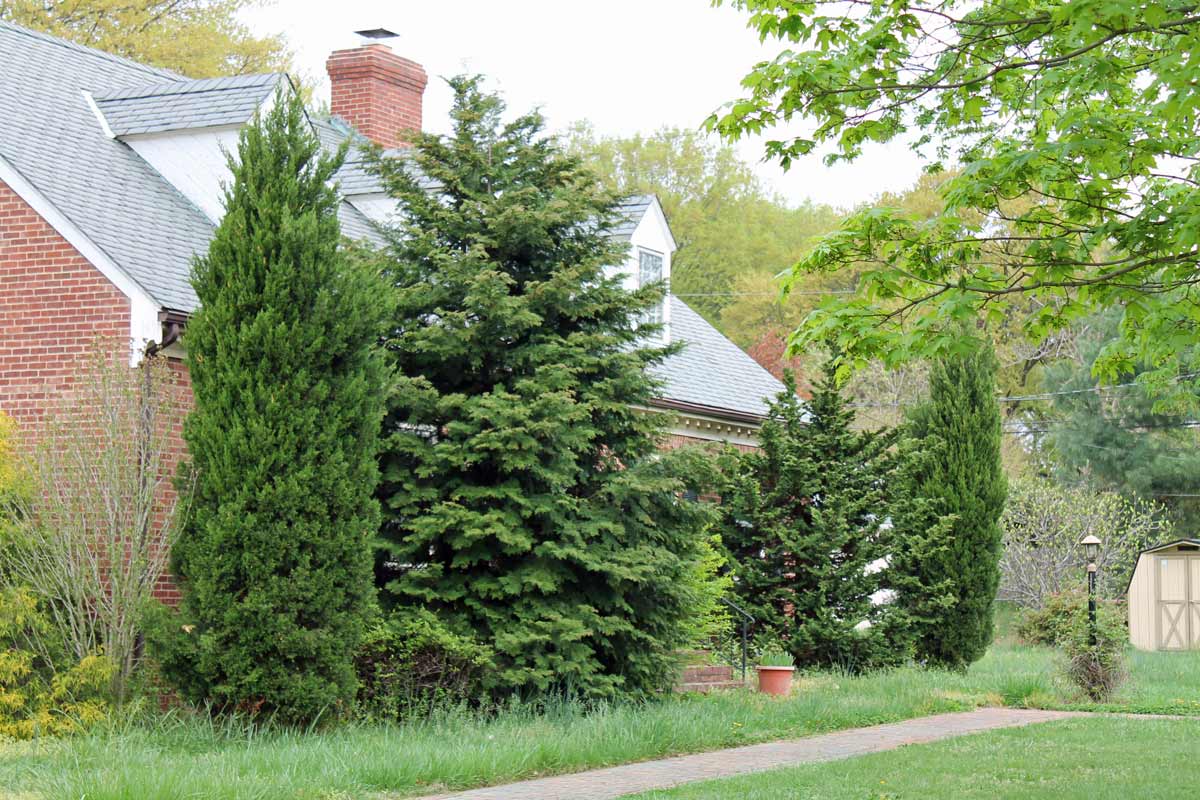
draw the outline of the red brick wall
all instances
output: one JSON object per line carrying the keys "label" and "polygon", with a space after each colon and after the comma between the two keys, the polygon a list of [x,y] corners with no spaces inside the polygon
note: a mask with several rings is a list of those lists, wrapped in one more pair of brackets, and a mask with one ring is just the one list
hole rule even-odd
{"label": "red brick wall", "polygon": [[[189,371],[181,359],[170,358],[168,363],[172,374],[172,390],[174,394],[172,405],[175,412],[170,431],[170,451],[166,460],[172,475],[176,473],[179,464],[186,456],[186,446],[183,436],[183,423],[186,416],[192,409],[194,404]],[[171,574],[163,574],[157,581],[154,591],[155,598],[172,606],[177,606],[181,599],[179,590]],[[167,489],[169,497],[164,498],[164,502],[177,500],[173,486]],[[164,518],[160,515],[156,523],[161,527]]]}
{"label": "red brick wall", "polygon": [[[664,440],[662,449],[667,450],[673,450],[681,447],[692,446],[708,446],[716,448],[724,447],[723,443],[701,438],[684,436],[677,434],[671,434]],[[732,445],[737,449],[744,452],[748,452],[756,449],[753,445],[736,444]]]}
{"label": "red brick wall", "polygon": [[[12,417],[23,431],[34,432],[51,399],[69,390],[79,360],[98,339],[117,341],[124,347],[130,336],[130,301],[121,292],[5,183],[0,182],[0,410]],[[191,407],[190,381],[181,362],[173,362],[178,406],[185,410]],[[170,469],[174,470],[184,453],[181,416],[172,427]],[[178,593],[169,576],[161,577],[155,595],[168,602],[178,602]]]}
{"label": "red brick wall", "polygon": [[130,328],[130,304],[127,298],[10,188],[0,182],[0,408],[23,426],[35,424],[48,399],[69,384],[72,363],[99,336],[128,340]]}
{"label": "red brick wall", "polygon": [[326,67],[331,83],[331,112],[354,126],[357,131],[386,148],[393,148],[403,144],[402,131],[421,131],[423,92],[427,83],[426,73],[420,65],[393,53],[385,44],[372,44],[361,47],[333,52],[327,60]]}

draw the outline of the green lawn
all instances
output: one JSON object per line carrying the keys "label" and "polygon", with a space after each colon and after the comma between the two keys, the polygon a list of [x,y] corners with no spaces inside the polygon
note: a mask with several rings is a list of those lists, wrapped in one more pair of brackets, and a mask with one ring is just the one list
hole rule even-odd
{"label": "green lawn", "polygon": [[1197,797],[1197,742],[1200,737],[1200,721],[1098,718],[1041,724],[1021,729],[1008,729],[828,763],[776,770],[751,776],[688,785],[673,790],[636,795],[637,800],[905,800],[1184,800]]}
{"label": "green lawn", "polygon": [[[963,675],[907,668],[858,678],[829,674],[804,676],[796,695],[780,701],[745,692],[672,699],[643,706],[624,705],[586,710],[568,705],[541,715],[519,709],[488,719],[455,714],[434,722],[389,727],[348,726],[317,734],[251,731],[177,716],[116,724],[73,739],[0,745],[0,798],[51,800],[138,800],[142,798],[204,800],[368,797],[380,791],[417,795],[445,787],[463,788],[646,759],[828,731],[986,705],[1089,708],[1058,683],[1050,650],[999,645]],[[1135,654],[1133,683],[1111,707],[1123,710],[1200,714],[1200,654]]]}

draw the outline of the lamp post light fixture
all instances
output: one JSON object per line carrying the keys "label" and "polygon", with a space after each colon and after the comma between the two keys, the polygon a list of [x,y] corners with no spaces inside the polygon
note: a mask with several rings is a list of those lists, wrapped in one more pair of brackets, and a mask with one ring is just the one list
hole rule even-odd
{"label": "lamp post light fixture", "polygon": [[1089,645],[1094,649],[1097,645],[1096,602],[1096,582],[1097,566],[1096,561],[1101,545],[1101,540],[1093,534],[1089,534],[1082,539],[1079,544],[1083,546],[1087,557],[1089,633]]}

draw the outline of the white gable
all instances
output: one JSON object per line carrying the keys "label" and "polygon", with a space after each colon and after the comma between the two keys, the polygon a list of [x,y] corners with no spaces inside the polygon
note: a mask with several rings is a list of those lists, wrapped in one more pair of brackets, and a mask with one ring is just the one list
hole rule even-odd
{"label": "white gable", "polygon": [[[669,292],[671,281],[671,263],[676,244],[660,204],[655,197],[638,221],[629,239],[629,251],[624,263],[610,268],[609,273],[623,275],[625,287],[632,292],[640,286],[640,266],[643,252],[662,257],[662,278]],[[660,311],[663,324],[663,337],[665,342],[670,342],[671,304],[664,298]]]}
{"label": "white gable", "polygon": [[236,153],[240,127],[175,131],[122,137],[123,141],[196,206],[216,225],[224,215],[223,186],[230,181],[231,175],[226,159],[226,153]]}

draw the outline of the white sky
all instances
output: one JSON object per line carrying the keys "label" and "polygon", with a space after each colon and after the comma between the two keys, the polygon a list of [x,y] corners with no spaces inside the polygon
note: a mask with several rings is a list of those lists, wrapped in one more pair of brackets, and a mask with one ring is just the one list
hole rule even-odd
{"label": "white sky", "polygon": [[[589,120],[599,134],[623,135],[651,132],[663,126],[698,127],[710,112],[740,95],[739,81],[755,62],[774,56],[776,45],[761,45],[744,23],[745,15],[728,7],[711,8],[707,0],[449,0],[428,2],[401,0],[280,0],[244,13],[256,33],[284,33],[297,55],[298,68],[310,78],[320,78],[318,94],[329,95],[323,61],[332,50],[359,45],[354,29],[385,27],[401,35],[387,43],[399,54],[422,64],[430,76],[423,109],[426,130],[446,130],[451,95],[441,78],[468,71],[486,74],[514,112],[540,105],[552,130],[561,130],[577,120]],[[846,207],[910,186],[919,176],[920,162],[906,145],[876,146],[853,164],[827,168],[815,154],[786,173],[775,164],[762,163],[762,142],[738,142],[737,149],[769,185],[794,204],[806,199]]]}

